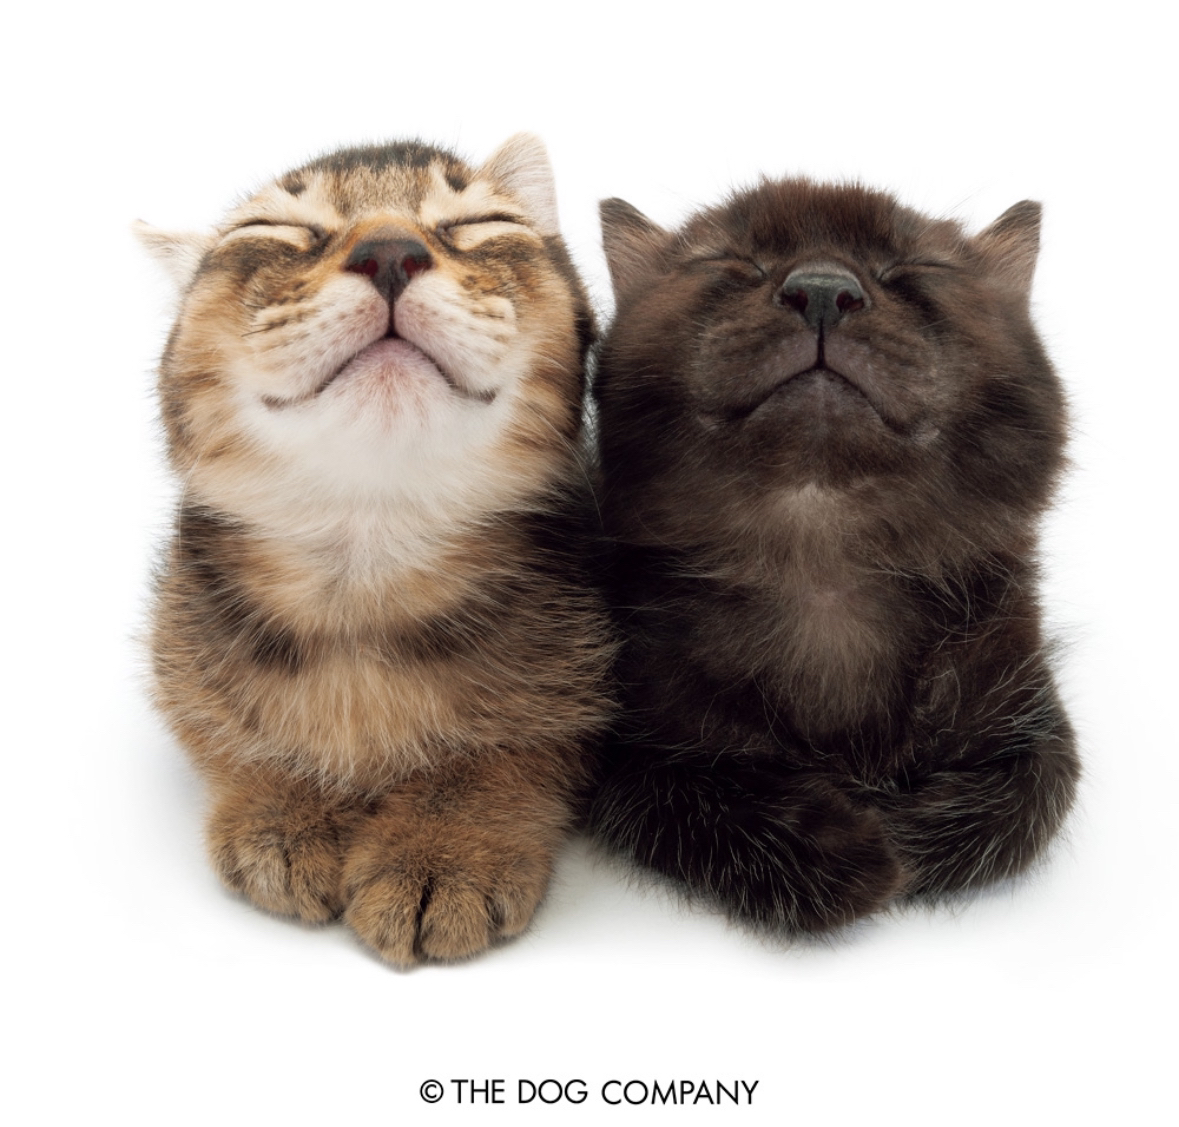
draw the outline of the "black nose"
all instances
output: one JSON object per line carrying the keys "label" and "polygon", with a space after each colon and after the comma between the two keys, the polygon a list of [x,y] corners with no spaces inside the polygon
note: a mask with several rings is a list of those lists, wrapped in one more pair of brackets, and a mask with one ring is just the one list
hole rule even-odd
{"label": "black nose", "polygon": [[795,310],[801,314],[809,325],[817,331],[827,332],[846,315],[864,309],[867,303],[863,290],[851,274],[837,272],[798,270],[788,276],[775,297],[778,304]]}
{"label": "black nose", "polygon": [[413,276],[432,266],[432,258],[428,249],[423,243],[400,232],[378,232],[357,245],[352,251],[343,267],[347,271],[366,275],[387,300],[392,302],[402,293]]}

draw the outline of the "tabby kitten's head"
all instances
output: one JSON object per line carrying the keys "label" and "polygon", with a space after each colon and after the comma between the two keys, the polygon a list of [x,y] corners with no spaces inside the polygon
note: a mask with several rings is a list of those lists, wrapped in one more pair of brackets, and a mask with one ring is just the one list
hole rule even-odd
{"label": "tabby kitten's head", "polygon": [[459,524],[493,508],[533,504],[546,485],[569,471],[578,434],[584,357],[593,331],[588,305],[559,237],[552,175],[542,143],[524,134],[510,140],[477,169],[447,152],[414,142],[341,150],[294,169],[242,202],[210,234],[173,236],[141,225],[140,236],[172,269],[182,289],[182,304],[161,368],[161,393],[170,451],[192,499],[255,525],[290,532],[323,524],[343,509],[370,507]]}
{"label": "tabby kitten's head", "polygon": [[1061,390],[1029,319],[1029,290],[1038,248],[1039,205],[1018,203],[983,232],[970,238],[955,222],[931,219],[899,205],[890,195],[856,186],[785,180],[765,182],[691,218],[678,232],[664,231],[620,199],[603,203],[604,240],[617,300],[617,318],[603,346],[597,386],[608,519],[621,539],[676,545],[718,543],[743,533],[765,539],[803,514],[811,524],[865,519],[914,545],[945,551],[945,537],[934,547],[928,529],[956,526],[959,544],[1007,540],[1045,505],[1061,465],[1065,423]]}

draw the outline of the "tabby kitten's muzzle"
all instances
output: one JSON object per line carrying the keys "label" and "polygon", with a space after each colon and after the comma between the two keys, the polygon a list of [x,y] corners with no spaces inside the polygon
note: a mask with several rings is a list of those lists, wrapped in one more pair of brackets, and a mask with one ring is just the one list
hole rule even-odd
{"label": "tabby kitten's muzzle", "polygon": [[378,231],[358,244],[350,254],[343,267],[346,271],[367,275],[376,288],[391,305],[405,289],[413,276],[431,267],[433,259],[428,248],[421,242],[393,228]]}

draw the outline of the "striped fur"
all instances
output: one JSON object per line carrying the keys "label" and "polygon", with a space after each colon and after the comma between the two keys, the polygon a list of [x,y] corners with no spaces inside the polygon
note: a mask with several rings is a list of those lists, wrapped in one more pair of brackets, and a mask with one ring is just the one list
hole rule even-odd
{"label": "striped fur", "polygon": [[240,204],[208,235],[141,234],[181,282],[182,304],[160,368],[160,400],[171,458],[183,488],[174,531],[157,583],[152,638],[157,703],[210,785],[209,844],[222,880],[268,910],[316,921],[343,915],[361,938],[394,964],[466,956],[528,924],[587,777],[587,758],[611,711],[607,676],[613,648],[608,621],[584,564],[586,481],[580,429],[585,357],[593,332],[589,306],[558,234],[551,172],[541,143],[520,135],[476,169],[441,150],[413,142],[338,151],[293,170]]}

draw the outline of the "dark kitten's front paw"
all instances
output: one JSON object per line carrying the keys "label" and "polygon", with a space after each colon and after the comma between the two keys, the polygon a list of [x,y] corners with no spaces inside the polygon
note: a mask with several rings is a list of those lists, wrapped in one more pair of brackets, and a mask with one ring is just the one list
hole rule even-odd
{"label": "dark kitten's front paw", "polygon": [[908,892],[915,896],[933,897],[982,886],[1022,872],[1041,854],[1058,829],[1073,802],[1080,768],[1070,743],[1061,742],[1020,755],[1004,756],[956,770],[943,770],[896,788],[878,802],[886,820],[889,835],[915,875]]}
{"label": "dark kitten's front paw", "polygon": [[812,933],[838,929],[887,906],[905,888],[909,876],[885,832],[883,822],[874,810],[856,807],[838,791],[810,786],[800,793],[750,796],[744,807],[717,823],[715,851],[702,865],[698,860],[689,867],[689,881],[706,889],[721,902],[732,917],[777,931]]}
{"label": "dark kitten's front paw", "polygon": [[600,790],[590,818],[599,836],[639,861],[719,903],[731,917],[778,931],[815,932],[838,928],[883,907],[903,890],[909,877],[877,811],[855,803],[821,776],[801,776],[775,770],[757,761],[721,756],[690,758],[679,754],[668,761],[631,763],[615,773]]}
{"label": "dark kitten's front paw", "polygon": [[766,882],[760,898],[762,914],[753,913],[755,921],[804,932],[819,932],[844,926],[884,908],[907,888],[911,875],[889,837],[877,810],[855,805],[837,789],[823,787],[802,797],[791,797],[767,823],[781,828],[773,838],[775,867],[788,881]]}
{"label": "dark kitten's front paw", "polygon": [[497,940],[517,935],[528,925],[546,889],[552,865],[551,851],[527,840],[527,833],[508,834],[492,829],[421,822],[407,825],[376,819],[365,828],[349,852],[345,867],[346,922],[366,944],[391,963],[405,968],[424,959],[455,960],[475,955]]}
{"label": "dark kitten's front paw", "polygon": [[208,823],[207,836],[214,866],[223,882],[266,910],[317,924],[338,917],[343,907],[340,878],[346,841],[360,811],[334,805],[311,787],[299,784],[281,786],[252,780],[247,784],[220,792]]}

